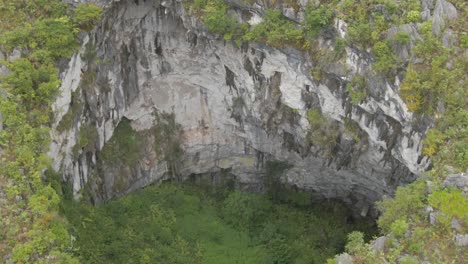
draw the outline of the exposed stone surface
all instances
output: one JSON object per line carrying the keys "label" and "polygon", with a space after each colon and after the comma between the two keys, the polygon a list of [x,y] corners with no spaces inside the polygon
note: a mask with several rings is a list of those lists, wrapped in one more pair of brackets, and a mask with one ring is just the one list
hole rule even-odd
{"label": "exposed stone surface", "polygon": [[433,16],[433,21],[432,30],[434,35],[439,35],[444,29],[446,25],[446,21],[452,21],[456,19],[457,17],[457,11],[455,7],[450,3],[444,0],[437,0],[436,2],[434,11]]}
{"label": "exposed stone surface", "polygon": [[463,228],[459,221],[454,217],[453,219],[452,217],[451,224],[451,228],[456,231],[459,232],[460,232],[464,229]]}
{"label": "exposed stone surface", "polygon": [[[228,173],[249,188],[260,190],[268,161],[281,161],[288,165],[281,178],[284,182],[315,193],[318,198],[342,200],[367,214],[369,206],[383,195],[392,193],[398,185],[410,182],[427,168],[429,160],[421,155],[421,139],[427,127],[414,118],[398,95],[398,79],[390,81],[371,73],[372,65],[370,55],[347,47],[346,58],[340,63],[330,64],[323,79],[314,80],[309,71],[315,67],[306,53],[290,48],[279,50],[257,44],[244,44],[239,48],[208,33],[198,20],[187,14],[180,1],[116,1],[107,12],[103,21],[87,38],[80,52],[71,59],[68,69],[64,72],[60,96],[54,106],[56,129],[67,112],[80,109],[71,125],[63,131],[53,130],[50,155],[54,158],[54,168],[63,172],[63,177],[72,182],[75,195],[88,185],[95,202],[101,202],[171,176],[167,164],[159,154],[149,149],[133,166],[102,167],[100,150],[111,137],[119,122],[125,117],[136,131],[145,131],[157,124],[154,113],[174,113],[176,121],[182,126],[184,155],[178,163],[178,174],[184,179],[191,175]],[[331,143],[331,147],[310,144],[306,138],[311,127],[307,119],[308,109],[319,108],[332,125],[337,136]],[[351,104],[346,94],[346,85],[356,73],[365,74],[370,94],[366,101],[357,106]],[[85,123],[95,127],[98,135],[95,148],[74,151],[81,128]],[[345,34],[346,24],[337,21],[340,34]],[[323,40],[323,48],[331,47],[331,42]],[[346,124],[353,124],[351,131]],[[95,51],[96,58],[90,55]]]}
{"label": "exposed stone surface", "polygon": [[346,253],[344,253],[335,257],[334,262],[334,263],[339,264],[352,264],[353,262],[353,257]]}
{"label": "exposed stone surface", "polygon": [[373,241],[372,246],[373,250],[378,251],[384,251],[385,247],[385,243],[387,239],[387,236],[382,236],[380,237],[379,237]]}
{"label": "exposed stone surface", "polygon": [[463,246],[464,247],[468,246],[468,234],[459,234],[455,235],[453,239],[454,239],[455,243],[459,246]]}
{"label": "exposed stone surface", "polygon": [[460,173],[462,174],[454,174],[450,175],[445,179],[443,183],[444,187],[456,188],[461,190],[463,194],[468,195],[468,174],[464,173]]}
{"label": "exposed stone surface", "polygon": [[[387,32],[389,39],[393,40],[392,43],[393,43],[392,48],[397,56],[404,61],[408,60],[410,57],[412,48],[415,46],[417,41],[422,39],[417,31],[416,25],[412,23],[413,24],[404,24],[400,26],[395,26],[390,28]],[[398,43],[394,40],[399,32],[403,32],[409,35],[409,43],[403,44]]]}

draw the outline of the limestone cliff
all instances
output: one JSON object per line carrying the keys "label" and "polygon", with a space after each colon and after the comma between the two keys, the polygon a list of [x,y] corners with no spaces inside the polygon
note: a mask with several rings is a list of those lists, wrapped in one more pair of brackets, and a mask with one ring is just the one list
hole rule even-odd
{"label": "limestone cliff", "polygon": [[[410,113],[398,93],[401,76],[386,78],[372,72],[373,58],[366,52],[347,46],[342,60],[324,64],[321,79],[311,74],[318,64],[308,53],[289,47],[278,49],[255,43],[236,44],[209,33],[196,17],[190,15],[181,1],[136,1],[106,1],[107,7],[103,21],[83,39],[82,49],[71,60],[62,77],[61,95],[54,106],[55,120],[50,154],[54,159],[54,169],[63,172],[63,178],[72,183],[74,194],[80,195],[85,187],[97,203],[171,177],[187,178],[192,175],[210,175],[216,180],[221,175],[230,175],[246,188],[261,190],[267,168],[272,161],[282,164],[281,182],[315,193],[317,198],[337,198],[351,205],[364,215],[368,213],[369,206],[383,195],[392,193],[398,185],[409,183],[429,167],[429,160],[421,154],[421,141],[430,123]],[[240,20],[257,23],[266,7],[258,4],[244,6],[243,1],[232,1],[231,11]],[[353,104],[345,87],[358,74],[364,76],[370,96],[358,104]],[[138,145],[136,152],[111,158],[119,139],[113,132],[123,130],[132,144]],[[346,23],[336,19],[335,30],[320,38],[320,49],[332,50],[336,35],[343,37],[346,33]],[[295,13],[285,7],[282,13],[294,20],[301,21],[301,11]],[[317,113],[316,117],[324,122],[311,125],[307,117],[311,110]],[[181,150],[172,156],[173,144],[180,144]],[[318,129],[325,140],[313,140]],[[124,150],[135,149],[128,145]]]}

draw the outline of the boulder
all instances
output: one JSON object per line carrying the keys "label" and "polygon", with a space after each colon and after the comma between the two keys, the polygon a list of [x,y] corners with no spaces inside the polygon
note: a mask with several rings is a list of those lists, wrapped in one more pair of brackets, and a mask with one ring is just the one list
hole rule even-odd
{"label": "boulder", "polygon": [[459,189],[463,192],[464,196],[468,194],[468,175],[464,173],[460,173],[462,174],[453,174],[448,176],[443,183],[444,188],[445,187]]}
{"label": "boulder", "polygon": [[337,256],[336,256],[334,260],[336,264],[352,264],[353,262],[353,257],[346,253],[344,253]]}
{"label": "boulder", "polygon": [[447,20],[448,21],[452,21],[456,19],[458,15],[456,8],[450,3],[444,0],[438,0],[436,3],[433,16],[433,21],[432,30],[434,35],[440,35],[445,28]]}

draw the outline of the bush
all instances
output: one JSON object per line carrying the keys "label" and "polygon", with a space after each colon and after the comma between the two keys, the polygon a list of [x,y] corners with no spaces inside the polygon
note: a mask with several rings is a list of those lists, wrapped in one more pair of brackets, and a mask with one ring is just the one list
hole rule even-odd
{"label": "bush", "polygon": [[444,138],[444,135],[439,130],[432,128],[427,133],[424,142],[423,146],[424,146],[422,151],[424,155],[431,156],[435,154],[438,150],[439,149],[439,145],[443,142]]}
{"label": "bush", "polygon": [[397,44],[404,45],[406,45],[410,43],[411,41],[410,35],[406,32],[400,31],[396,33],[394,40]]}
{"label": "bush", "polygon": [[36,46],[43,49],[48,52],[52,60],[56,60],[60,58],[68,57],[72,55],[77,45],[73,32],[74,32],[73,27],[68,18],[59,18],[57,19],[47,19],[41,20],[34,24],[34,28],[32,33],[34,36],[35,41],[30,43],[30,46]]}
{"label": "bush", "polygon": [[382,211],[382,214],[377,222],[379,227],[385,232],[390,232],[392,228],[392,225],[396,220],[409,222],[419,221],[423,220],[424,216],[424,210],[426,199],[426,185],[424,181],[420,180],[403,187],[398,188],[393,199],[385,198],[377,204],[378,209]]}
{"label": "bush", "polygon": [[364,238],[364,234],[360,232],[356,231],[349,233],[348,236],[348,240],[346,246],[346,251],[352,254],[358,254],[365,250]]}
{"label": "bush", "polygon": [[361,76],[355,76],[350,83],[347,84],[346,89],[346,90],[351,98],[351,100],[352,104],[356,105],[361,103],[362,101],[366,99],[367,95],[367,86],[365,78]]}
{"label": "bush", "polygon": [[89,151],[95,151],[98,141],[98,132],[95,126],[86,124],[81,127],[80,130],[77,142],[72,151],[76,158],[76,155],[77,157],[79,151],[82,150],[86,152]]}
{"label": "bush", "polygon": [[335,40],[334,51],[335,58],[339,59],[343,56],[345,52],[346,44],[345,40],[341,38],[338,38]]}
{"label": "bush", "polygon": [[312,109],[308,111],[307,117],[311,128],[308,137],[309,142],[323,149],[325,157],[331,157],[333,148],[336,144],[337,139],[339,135],[337,124],[326,117],[322,115],[320,109]]}
{"label": "bush", "polygon": [[407,22],[410,23],[414,23],[418,22],[421,18],[420,13],[419,11],[413,11],[415,10],[408,12],[407,17]]}
{"label": "bush", "polygon": [[223,205],[223,214],[225,221],[231,224],[235,227],[244,230],[250,230],[254,229],[257,225],[261,225],[264,220],[266,213],[271,207],[271,203],[267,200],[263,198],[256,195],[235,191],[230,194],[226,199]]}
{"label": "bush", "polygon": [[468,218],[468,202],[462,194],[460,190],[447,191],[445,190],[440,190],[431,194],[428,199],[429,203],[431,206],[440,210],[447,216],[451,219],[452,217],[456,217],[460,219]]}
{"label": "bush", "polygon": [[330,8],[322,5],[318,8],[314,9],[313,5],[308,5],[305,12],[304,17],[303,25],[304,35],[309,38],[315,38],[319,32],[324,28],[328,26],[332,23],[333,19],[333,14]]}
{"label": "bush", "polygon": [[466,48],[464,49],[468,48],[468,35],[461,35],[460,38],[460,47],[462,48]]}
{"label": "bush", "polygon": [[406,221],[402,220],[397,220],[391,224],[390,230],[395,237],[399,238],[403,236],[405,234],[409,227]]}
{"label": "bush", "polygon": [[262,23],[256,25],[252,27],[250,31],[244,35],[244,40],[251,41],[255,41],[264,42],[269,45],[275,47],[283,47],[287,44],[292,45],[298,45],[302,37],[302,31],[296,27],[296,25],[285,17],[283,15],[280,10],[272,9],[268,9],[265,13]]}
{"label": "bush", "polygon": [[227,13],[228,5],[222,1],[216,0],[214,1],[209,1],[206,6],[203,10],[205,14],[202,19],[205,25],[207,26],[208,30],[214,33],[224,35],[226,40],[230,40],[232,38],[233,32],[236,26],[237,26],[236,21],[232,18],[228,17]]}
{"label": "bush", "polygon": [[103,161],[109,164],[117,165],[122,163],[128,166],[136,165],[134,163],[139,159],[140,155],[140,150],[141,144],[136,133],[131,126],[129,120],[124,118],[120,122],[116,128],[111,138],[104,146],[101,153]]}
{"label": "bush", "polygon": [[101,19],[102,13],[102,8],[94,4],[79,4],[74,11],[74,16],[73,16],[75,24],[80,28],[87,31],[91,30]]}
{"label": "bush", "polygon": [[364,48],[368,48],[372,43],[372,29],[369,23],[360,23],[356,25],[349,26],[348,31],[346,37],[349,42],[356,45]]}
{"label": "bush", "polygon": [[395,74],[397,67],[397,61],[393,52],[386,42],[378,42],[373,46],[373,51],[375,58],[374,68],[376,71],[386,75],[387,76],[392,76]]}

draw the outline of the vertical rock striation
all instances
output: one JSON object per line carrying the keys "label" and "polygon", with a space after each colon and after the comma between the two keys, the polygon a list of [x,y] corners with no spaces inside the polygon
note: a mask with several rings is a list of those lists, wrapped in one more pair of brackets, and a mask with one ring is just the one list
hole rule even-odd
{"label": "vertical rock striation", "polygon": [[[249,43],[239,47],[209,34],[196,18],[189,15],[180,1],[136,1],[115,1],[107,11],[101,24],[86,37],[80,52],[73,57],[64,73],[60,97],[54,106],[56,120],[52,134],[53,141],[50,154],[54,159],[54,168],[62,172],[64,178],[72,183],[75,195],[81,195],[86,188],[95,202],[100,202],[176,175],[184,179],[192,175],[212,175],[229,174],[246,187],[261,190],[268,161],[279,161],[286,165],[281,177],[283,182],[314,193],[317,198],[342,200],[366,215],[371,204],[383,195],[392,193],[397,186],[412,181],[429,166],[429,161],[421,153],[421,140],[429,124],[412,116],[398,94],[399,77],[389,80],[372,73],[372,58],[366,53],[347,47],[343,62],[328,65],[324,70],[324,76],[319,80],[311,77],[311,72],[316,66],[307,53],[292,48],[276,49],[259,44]],[[140,144],[140,149],[132,162],[119,162],[130,158],[123,156],[116,162],[106,162],[105,145],[118,140],[114,133],[122,122],[129,123],[134,131],[132,135]],[[358,72],[365,77],[369,92],[368,98],[360,104],[352,104],[346,91],[346,86]],[[171,133],[176,134],[181,131],[180,142],[183,152],[176,160],[168,158],[169,145],[167,141]],[[310,124],[307,115],[312,110],[317,110],[325,120],[325,124]],[[241,6],[231,11],[259,18],[261,13]],[[83,127],[92,127],[94,138],[83,143]],[[314,140],[314,130],[324,130],[325,142]],[[337,21],[338,32],[344,36],[346,26],[342,21]],[[322,39],[323,48],[330,49],[333,39]],[[163,125],[168,131],[156,132]],[[174,121],[181,126],[169,126]]]}

